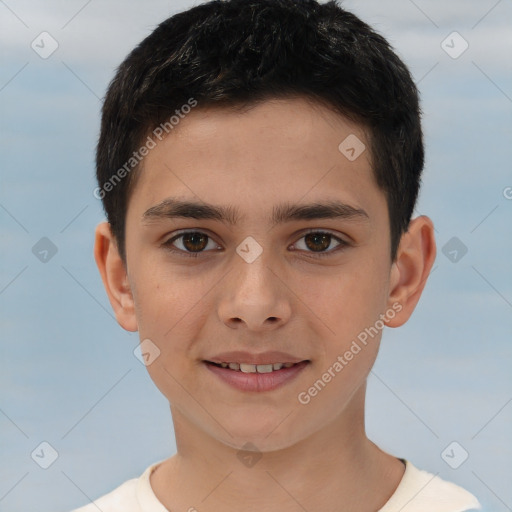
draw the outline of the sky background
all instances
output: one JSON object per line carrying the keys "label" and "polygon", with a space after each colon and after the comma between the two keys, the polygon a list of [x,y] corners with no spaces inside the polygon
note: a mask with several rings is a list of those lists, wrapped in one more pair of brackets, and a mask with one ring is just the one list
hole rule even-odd
{"label": "sky background", "polygon": [[[170,409],[134,353],[139,337],[121,329],[114,318],[93,259],[93,229],[104,217],[100,203],[94,196],[94,152],[99,130],[101,100],[116,68],[129,51],[167,17],[200,2],[183,1],[123,2],[119,0],[18,1],[0,0],[0,103],[1,143],[0,222],[1,227],[0,310],[0,511],[68,512],[110,491],[128,479],[139,476],[146,467],[175,453]],[[512,60],[512,4],[509,0],[454,1],[428,0],[350,0],[342,3],[387,37],[411,70],[421,91],[427,159],[417,214],[429,214],[436,227],[438,257],[420,303],[409,322],[401,329],[385,330],[379,358],[369,379],[367,407],[367,435],[384,449],[477,494],[486,511],[512,511],[512,444],[510,433],[512,410],[511,344],[512,324],[512,170]],[[45,30],[59,45],[54,53],[43,60],[30,45]],[[452,466],[469,456],[457,469],[451,468],[441,454],[454,441]],[[48,442],[59,455],[46,470],[39,466],[51,461],[52,450],[40,442]],[[40,261],[41,250],[48,250],[47,261]]]}

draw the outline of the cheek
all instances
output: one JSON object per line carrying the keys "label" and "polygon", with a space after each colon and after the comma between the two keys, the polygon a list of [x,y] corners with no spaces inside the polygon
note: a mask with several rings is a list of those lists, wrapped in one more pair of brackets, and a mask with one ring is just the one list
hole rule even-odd
{"label": "cheek", "polygon": [[317,353],[317,359],[311,367],[311,375],[297,398],[303,408],[301,413],[303,417],[328,422],[336,417],[364,383],[377,357],[382,331],[379,321],[379,315],[383,312],[386,282],[378,267],[364,267],[359,266],[322,281],[312,280],[304,285],[308,293],[310,307],[321,320],[317,325],[323,325],[327,327],[319,335],[319,349]]}
{"label": "cheek", "polygon": [[200,305],[200,301],[205,297],[205,290],[201,283],[196,279],[167,271],[154,265],[152,269],[136,276],[136,291],[135,302],[141,340],[145,337],[154,338],[166,343],[166,338],[172,338],[173,333],[180,330],[182,321],[196,308]]}
{"label": "cheek", "polygon": [[201,331],[207,323],[214,306],[208,299],[208,292],[212,293],[220,277],[213,275],[203,278],[188,272],[171,271],[161,265],[153,265],[152,270],[138,276],[136,306],[140,341],[148,339],[156,346],[155,351],[159,356],[146,368],[157,386],[166,397],[176,396],[180,391],[179,382],[185,382],[190,374],[197,371],[197,342],[203,338]]}
{"label": "cheek", "polygon": [[[334,340],[328,344],[336,350],[341,349],[367,327],[372,326],[379,317],[386,305],[386,298],[387,282],[385,269],[375,264],[359,262],[339,269],[334,269],[327,275],[302,279],[300,287],[297,294],[313,313],[319,324],[326,328],[321,330],[326,339]],[[326,352],[331,351],[326,346]]]}
{"label": "cheek", "polygon": [[184,391],[183,386],[196,369],[195,362],[189,353],[192,345],[190,341],[198,337],[194,329],[201,325],[200,314],[202,310],[200,301],[204,299],[205,292],[190,280],[185,281],[174,278],[161,277],[153,280],[149,275],[144,282],[144,290],[139,291],[137,310],[140,341],[149,339],[156,355],[146,368],[152,380],[163,395],[172,403],[186,403],[190,398]]}

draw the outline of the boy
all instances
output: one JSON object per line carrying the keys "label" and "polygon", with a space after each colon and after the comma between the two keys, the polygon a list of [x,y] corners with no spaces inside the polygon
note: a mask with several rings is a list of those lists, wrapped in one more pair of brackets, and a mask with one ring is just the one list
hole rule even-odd
{"label": "boy", "polygon": [[231,0],[209,2],[167,19],[128,56],[118,70],[105,99],[97,157],[98,195],[103,201],[108,220],[96,229],[95,258],[118,322],[126,330],[139,331],[142,352],[151,378],[170,403],[178,453],[147,468],[141,477],[128,481],[79,512],[233,511],[456,512],[481,508],[475,496],[381,450],[366,437],[364,423],[366,380],[377,355],[383,326],[397,327],[407,322],[419,299],[436,255],[433,226],[428,216],[411,220],[424,160],[418,93],[407,69],[380,35],[332,1],[320,5],[314,0]]}

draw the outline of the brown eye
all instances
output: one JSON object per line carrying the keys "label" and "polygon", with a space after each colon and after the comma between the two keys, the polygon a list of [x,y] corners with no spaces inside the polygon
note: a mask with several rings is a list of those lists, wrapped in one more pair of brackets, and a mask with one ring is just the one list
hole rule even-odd
{"label": "brown eye", "polygon": [[205,234],[197,232],[193,232],[191,233],[187,233],[182,235],[183,243],[184,247],[188,250],[192,252],[201,251],[206,247],[208,238]]}
{"label": "brown eye", "polygon": [[305,242],[307,247],[312,250],[317,251],[317,250],[322,251],[328,248],[331,242],[332,235],[327,234],[318,232],[319,233],[311,233],[305,236]]}
{"label": "brown eye", "polygon": [[[297,243],[299,249],[313,256],[328,256],[344,248],[350,244],[330,233],[321,231],[311,231],[303,236],[300,241],[304,240],[303,245],[305,247],[300,247],[301,244]],[[331,245],[334,240],[336,244],[333,249],[327,250]]]}
{"label": "brown eye", "polygon": [[210,242],[214,245],[210,248],[216,248],[217,246],[209,236],[204,233],[197,231],[187,231],[189,232],[184,232],[175,236],[163,243],[163,246],[174,252],[182,253],[188,256],[197,256],[205,251]]}
{"label": "brown eye", "polygon": [[[179,234],[171,238],[162,244],[171,251],[186,256],[197,257],[202,254],[207,252],[209,242],[213,245],[208,249],[220,249],[207,234],[197,231],[187,231]],[[351,244],[328,232],[318,231],[312,231],[302,236],[300,241],[304,240],[304,247],[299,247],[300,250],[309,254],[309,256],[317,257],[328,256],[341,250]],[[334,240],[337,245],[328,250]]]}

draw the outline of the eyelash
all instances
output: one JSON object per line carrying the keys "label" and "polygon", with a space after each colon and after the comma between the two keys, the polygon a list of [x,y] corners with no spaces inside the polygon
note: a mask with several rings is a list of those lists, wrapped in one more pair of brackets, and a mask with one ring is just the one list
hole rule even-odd
{"label": "eyelash", "polygon": [[[174,253],[179,253],[184,256],[196,258],[200,255],[205,253],[207,251],[191,252],[185,251],[173,247],[172,243],[177,240],[188,234],[198,234],[205,235],[210,240],[214,240],[208,234],[201,231],[193,230],[185,231],[178,234],[169,239],[162,244],[166,249]],[[349,246],[349,243],[327,231],[317,230],[312,230],[303,234],[299,239],[300,240],[310,234],[319,234],[328,235],[340,244],[336,247],[326,252],[315,253],[311,251],[306,251],[310,257],[316,258],[320,258],[332,255],[332,254],[344,249],[345,247]]]}

